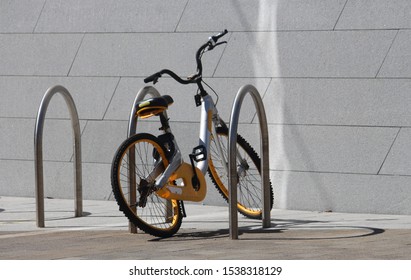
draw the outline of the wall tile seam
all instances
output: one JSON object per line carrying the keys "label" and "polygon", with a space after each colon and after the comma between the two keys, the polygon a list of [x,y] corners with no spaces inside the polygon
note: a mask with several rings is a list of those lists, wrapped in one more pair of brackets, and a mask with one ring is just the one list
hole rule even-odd
{"label": "wall tile seam", "polygon": [[[83,136],[85,132],[89,122],[89,120],[85,120],[85,123],[83,128],[81,129],[80,134],[80,149],[83,149],[83,146],[82,142]],[[73,162],[74,160],[74,156],[75,156],[74,154],[75,150],[74,152],[74,147],[73,145],[73,150],[70,158],[70,162]],[[72,142],[73,142],[72,144],[74,145],[74,136],[73,134],[73,138]],[[84,152],[82,150],[81,155],[82,157]],[[79,122],[81,120],[83,120],[79,118]]]}
{"label": "wall tile seam", "polygon": [[78,47],[75,54],[68,71],[66,76],[69,77],[70,75],[70,73],[78,55],[84,40],[85,36],[85,35],[84,33],[81,39]]}
{"label": "wall tile seam", "polygon": [[[219,30],[199,31],[193,30],[191,31],[177,32],[159,31],[155,32],[151,31],[143,32],[132,32],[128,31],[108,32],[107,31],[101,32],[39,32],[34,33],[28,32],[0,32],[0,35],[32,35],[36,36],[47,35],[121,35],[121,34],[125,35],[154,34],[158,35],[165,34],[205,34],[212,35],[223,30]],[[331,33],[348,32],[360,32],[367,31],[371,32],[376,31],[403,31],[411,30],[411,28],[384,28],[376,29],[365,28],[363,29],[301,29],[295,29],[289,30],[285,29],[271,30],[229,30],[227,29],[229,33],[289,33],[312,32],[327,32]]]}
{"label": "wall tile seam", "polygon": [[107,106],[101,119],[101,120],[105,120],[107,118],[105,118],[108,111],[111,105],[113,99],[116,94],[117,90],[122,79],[121,75],[119,78],[118,76],[118,80],[112,94],[110,99],[108,103],[107,102]]}
{"label": "wall tile seam", "polygon": [[[306,76],[237,76],[233,77],[229,76],[203,76],[203,78],[208,79],[238,79],[263,79],[278,80],[285,79],[290,80],[294,79],[317,80],[377,80],[411,80],[411,75],[410,77],[402,76],[398,77],[392,76],[365,77],[341,77],[319,76],[314,76],[310,77]],[[122,79],[132,78],[139,79],[143,80],[146,76],[137,75],[133,76],[108,76],[86,75],[72,75],[68,76],[64,75],[57,75],[43,74],[45,75],[13,74],[8,75],[3,73],[0,78],[9,78],[7,77],[16,78],[66,78],[70,79],[73,78],[93,78]]]}
{"label": "wall tile seam", "polygon": [[[131,35],[146,34],[201,34],[212,35],[221,32],[221,30],[199,31],[192,30],[194,31],[180,32],[165,32],[161,31],[157,32],[126,32],[122,31],[116,32],[40,32],[35,33],[27,32],[0,32],[0,35],[57,35],[112,35],[127,34]],[[411,29],[411,28],[392,28],[390,29],[343,29],[339,30],[327,29],[307,29],[285,30],[253,30],[249,31],[237,30],[228,30],[229,32],[234,33],[288,33],[321,32],[339,32],[350,31],[354,32],[367,31],[383,31],[402,30],[406,31]]]}
{"label": "wall tile seam", "polygon": [[[411,79],[411,76],[377,76],[379,77],[371,76],[207,76],[202,77],[208,79],[297,79],[330,80],[390,80],[404,80]],[[4,77],[29,78],[105,78],[109,79],[110,78],[114,79],[123,78],[137,78],[143,80],[147,75],[120,75],[116,76],[110,75],[72,75],[72,74],[68,76],[60,74],[53,75],[49,74],[38,74],[34,75],[26,74],[1,74],[0,78]]]}
{"label": "wall tile seam", "polygon": [[211,76],[212,78],[214,77],[217,70],[224,55],[228,45],[230,44],[230,41],[233,35],[233,33],[232,32],[228,32],[230,33],[225,36],[229,35],[227,39],[224,38],[224,39],[227,43],[223,46],[223,49],[219,58],[216,64],[212,74]]}
{"label": "wall tile seam", "polygon": [[[79,34],[94,35],[105,34],[109,35],[122,34],[188,34],[193,33],[193,34],[218,33],[223,30],[217,30],[211,29],[209,30],[196,30],[174,31],[125,31],[121,30],[117,31],[73,31],[67,32],[60,31],[48,32],[43,31],[41,32],[20,32],[4,31],[0,32],[0,34],[28,34],[35,35],[58,34]],[[288,32],[292,33],[297,32],[329,32],[360,31],[381,31],[388,30],[386,31],[395,30],[411,30],[411,27],[401,27],[397,27],[377,28],[338,28],[334,29],[330,28],[317,29],[319,28],[305,29],[264,29],[260,30],[256,29],[245,30],[241,29],[226,29],[230,32],[235,33],[281,33]]]}
{"label": "wall tile seam", "polygon": [[[319,124],[311,123],[307,124],[301,123],[268,123],[269,126],[294,126],[315,127],[319,127],[340,128],[371,128],[394,129],[407,128],[411,128],[411,126],[401,126],[391,125],[393,126],[387,125],[376,125],[346,124]],[[250,124],[248,123],[242,122],[238,124]],[[253,123],[250,125],[257,125],[257,123]]]}
{"label": "wall tile seam", "polygon": [[363,172],[346,172],[340,171],[342,172],[334,171],[327,171],[309,170],[287,169],[274,169],[270,168],[270,173],[298,173],[309,174],[326,175],[330,174],[331,175],[335,175],[360,176],[383,177],[410,177],[411,179],[411,174],[404,174],[384,173],[380,174]]}
{"label": "wall tile seam", "polygon": [[[297,79],[305,79],[310,80],[308,79],[319,80],[371,80],[369,81],[376,80],[394,80],[399,79],[397,80],[411,79],[411,77],[388,77],[384,76],[376,77],[319,77],[321,76],[315,77],[307,77],[296,76],[292,77],[264,77],[267,79],[271,78],[272,79],[279,79],[277,80],[286,79],[290,79],[288,80]],[[248,77],[214,77],[217,78],[234,78],[243,79]],[[257,78],[259,77],[254,77]]]}
{"label": "wall tile seam", "polygon": [[20,159],[15,158],[17,159],[13,158],[0,158],[0,161],[10,161],[25,162],[33,162],[34,164],[34,159],[25,159],[19,158]]}
{"label": "wall tile seam", "polygon": [[336,32],[341,31],[341,32],[348,31],[384,31],[396,31],[403,30],[408,31],[406,30],[411,30],[411,28],[392,27],[388,28],[344,28],[332,30]]}
{"label": "wall tile seam", "polygon": [[[193,30],[191,31],[176,31],[178,32],[170,31],[100,31],[102,32],[94,31],[77,31],[65,32],[61,31],[49,32],[14,32],[0,31],[0,35],[84,35],[110,35],[127,34],[132,35],[145,34],[143,35],[152,34],[160,35],[163,34],[206,34],[213,35],[217,32],[221,32],[222,30],[199,31]],[[254,32],[256,31],[242,31],[236,32]],[[276,32],[274,31],[263,31],[266,32]],[[232,32],[231,29],[227,31]],[[310,29],[306,31],[311,31]],[[213,34],[208,34],[211,32]]]}
{"label": "wall tile seam", "polygon": [[346,6],[349,0],[346,0],[346,1],[343,6],[334,25],[333,30],[335,30],[338,23],[340,19],[344,12]]}
{"label": "wall tile seam", "polygon": [[389,156],[392,149],[393,148],[400,133],[402,128],[400,127],[397,132],[393,140],[391,145],[388,150],[383,160],[377,173],[377,175],[380,174],[381,171],[385,163]]}
{"label": "wall tile seam", "polygon": [[[393,80],[397,79],[402,80],[411,79],[411,76],[384,76],[376,77],[371,75],[369,76],[222,76],[208,77],[204,76],[204,78],[208,78],[229,79],[248,79],[252,78],[259,79],[305,79],[310,80],[308,79],[315,80],[381,80],[385,79],[389,80]],[[126,76],[129,78],[140,78],[140,76]],[[98,75],[94,77],[99,77]]]}
{"label": "wall tile seam", "polygon": [[[21,159],[15,158],[17,159],[11,158],[0,158],[0,161],[6,161],[11,162],[9,161],[18,162],[26,162],[24,163],[30,162],[34,164],[35,160],[33,159]],[[57,160],[43,159],[43,162],[46,163],[64,163],[72,165],[73,164],[73,160],[72,159],[68,160]],[[108,166],[109,165],[111,166],[112,163],[110,162],[104,162],[88,161],[82,160],[82,164],[104,165]],[[85,167],[84,165],[83,168]]]}
{"label": "wall tile seam", "polygon": [[[6,120],[31,120],[35,121],[36,120],[36,116],[30,117],[24,116],[24,117],[4,116],[0,116],[0,121],[1,119]],[[104,120],[100,118],[93,119],[91,118],[82,118],[80,115],[79,117],[79,121],[84,122],[92,121],[90,122],[99,121],[125,121],[127,120],[111,119],[104,119]],[[49,120],[52,121],[67,121],[67,122],[71,121],[71,119],[68,115],[67,117],[47,117],[46,116],[45,121]]]}
{"label": "wall tile seam", "polygon": [[174,32],[179,32],[177,31],[178,29],[182,19],[184,16],[184,14],[190,1],[191,0],[187,0],[183,8],[178,21],[177,22],[174,29]]}
{"label": "wall tile seam", "polygon": [[[267,122],[268,126],[279,127],[277,126],[290,127],[317,127],[340,128],[361,128],[384,129],[397,129],[402,128],[407,129],[411,128],[411,126],[382,125],[378,125],[344,124],[318,124],[312,123],[308,124],[300,123],[275,123]],[[113,119],[107,118],[103,120],[97,119],[79,119],[83,121],[96,122],[124,122],[122,123],[128,122],[128,119]],[[199,121],[188,121],[170,120],[171,125],[176,124],[174,125],[187,124],[199,124]],[[253,123],[243,121],[239,121],[238,125],[251,125],[256,126],[259,124],[256,118]],[[145,123],[155,124],[158,122],[154,121],[144,120]],[[62,119],[65,120],[70,120],[68,119]],[[62,120],[61,118],[57,120]]]}
{"label": "wall tile seam", "polygon": [[[273,80],[273,78],[271,78],[267,84],[267,86],[263,93],[261,94],[259,91],[261,99],[263,102],[264,104],[264,99]],[[249,124],[251,124],[259,122],[257,111],[256,111],[250,121]],[[267,111],[264,105],[264,109],[266,115],[267,113]],[[268,119],[267,121],[267,126],[268,124]],[[241,122],[238,123],[241,124]]]}
{"label": "wall tile seam", "polygon": [[[73,35],[77,34],[92,35],[100,35],[107,34],[105,35],[127,34],[134,35],[141,34],[208,34],[212,33],[211,35],[215,33],[221,32],[223,30],[207,30],[203,31],[193,30],[188,31],[177,31],[173,32],[167,31],[125,31],[109,31],[103,31],[99,32],[93,31],[86,32],[82,31],[64,32],[58,31],[60,32],[4,32],[6,31],[0,32],[0,35]],[[232,29],[227,31],[233,33],[283,33],[314,32],[343,32],[348,31],[352,32],[369,31],[376,31],[411,30],[411,27],[392,27],[388,28],[359,28],[323,29],[286,29],[264,30],[238,30]]]}
{"label": "wall tile seam", "polygon": [[[333,175],[346,175],[361,176],[384,177],[392,177],[390,178],[399,177],[411,177],[411,174],[403,174],[385,173],[375,174],[377,173],[359,172],[345,172],[318,170],[309,170],[287,169],[276,169],[270,168],[270,173],[299,173],[310,174],[325,175],[329,174]],[[5,158],[0,158],[0,161],[4,161],[23,162],[27,163],[28,162],[32,162],[34,165],[34,159]],[[103,165],[107,165],[105,166],[111,165],[111,162],[96,161],[92,161],[82,160],[82,164]],[[73,164],[73,159],[67,160],[56,160],[44,159],[43,162],[46,163],[60,163]],[[83,169],[87,169],[87,166],[83,166]]]}
{"label": "wall tile seam", "polygon": [[381,173],[377,174],[373,174],[373,176],[382,177],[411,177],[411,174],[405,174],[389,173]]}
{"label": "wall tile seam", "polygon": [[[391,80],[396,79],[400,79],[402,80],[407,79],[411,79],[411,76],[382,76],[376,77],[373,75],[365,76],[224,76],[213,76],[203,75],[203,78],[208,79],[254,79],[252,78],[259,79],[316,79],[320,80],[324,79],[357,80],[378,80],[389,79]],[[86,75],[54,76],[46,74],[44,75],[19,75],[13,74],[11,75],[0,75],[0,77],[59,77],[82,78],[80,77],[87,78],[139,78],[143,79],[147,77],[146,75],[126,75],[122,74],[117,76],[109,75],[100,75],[102,76],[94,75]]]}
{"label": "wall tile seam", "polygon": [[[0,158],[0,161],[7,161],[24,162],[33,162],[34,165],[34,159],[28,158]],[[43,157],[43,162],[47,162],[64,163],[73,163],[72,159],[68,160],[58,160],[52,159],[54,160],[48,159],[44,159]],[[82,163],[86,163],[84,162],[82,161]]]}
{"label": "wall tile seam", "polygon": [[[269,126],[286,126],[295,127],[299,126],[310,127],[317,127],[342,128],[346,127],[351,128],[377,128],[398,129],[402,128],[406,129],[411,128],[411,124],[410,126],[401,125],[403,126],[395,125],[373,125],[351,124],[327,124],[307,123],[309,124],[303,123],[268,123]],[[112,123],[117,122],[128,122],[128,119],[81,119],[82,121],[95,122],[108,122]],[[177,120],[170,120],[170,124],[180,124],[178,123],[186,124],[184,123],[191,124],[197,124],[200,122],[197,120],[192,121],[188,120],[187,121]],[[27,117],[22,118],[16,117],[10,117],[12,118],[4,117],[0,117],[0,119],[25,119],[30,120],[35,119],[35,117],[31,118]],[[247,121],[240,121],[239,124],[246,125],[258,125],[258,123],[251,123]],[[57,118],[51,117],[45,119],[52,120],[60,120],[69,121],[69,118]],[[159,122],[154,120],[142,120],[146,123],[154,124]]]}
{"label": "wall tile seam", "polygon": [[394,44],[397,39],[399,32],[399,30],[397,30],[397,32],[392,41],[386,53],[376,74],[375,77],[378,77],[380,73],[380,72],[384,65],[388,56],[389,56],[390,52],[391,51]]}
{"label": "wall tile seam", "polygon": [[41,17],[43,13],[44,9],[46,5],[47,0],[44,0],[44,2],[41,9],[36,22],[33,28],[32,33],[35,33],[35,31],[37,27]]}
{"label": "wall tile seam", "polygon": [[[341,128],[345,127],[352,128],[369,128],[394,129],[394,128],[398,129],[402,128],[406,129],[410,129],[411,125],[408,126],[406,125],[399,126],[395,125],[373,125],[351,124],[332,124],[302,123],[282,123],[268,122],[268,126],[282,126],[299,127],[297,126],[306,127],[318,127]],[[129,121],[128,119],[113,119],[109,118],[101,119],[82,118],[79,115],[79,120],[86,123],[87,126],[89,122],[95,123],[100,122],[109,122],[113,123],[116,122],[121,123],[125,123]],[[5,120],[31,120],[35,122],[36,116],[30,117],[16,117],[0,116],[0,119]],[[45,120],[56,121],[64,121],[68,122],[71,121],[69,116],[67,117],[46,117]],[[198,124],[200,121],[188,121],[174,120],[170,120],[170,124]],[[252,123],[243,121],[239,121],[239,125],[253,125],[257,126],[258,125],[257,121]],[[144,122],[154,124],[158,122],[154,120],[144,120]],[[85,125],[82,134],[83,134],[86,127]]]}

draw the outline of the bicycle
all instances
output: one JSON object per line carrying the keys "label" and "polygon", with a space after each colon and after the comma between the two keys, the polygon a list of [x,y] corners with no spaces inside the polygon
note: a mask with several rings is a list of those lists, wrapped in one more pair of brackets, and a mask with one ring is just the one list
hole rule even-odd
{"label": "bicycle", "polygon": [[[217,46],[228,43],[217,41],[229,32],[226,30],[213,36],[196,51],[197,72],[186,79],[180,77],[169,69],[164,69],[144,79],[145,83],[156,83],[165,73],[181,84],[196,84],[198,88],[195,98],[195,105],[201,108],[199,144],[189,156],[190,163],[184,162],[179,148],[170,127],[169,120],[166,116],[165,111],[173,102],[172,96],[166,95],[145,99],[137,104],[137,116],[144,119],[157,115],[160,119],[162,133],[157,136],[146,133],[139,133],[129,137],[119,147],[113,158],[111,173],[111,180],[113,192],[120,209],[130,221],[143,231],[157,237],[170,237],[178,231],[186,214],[184,207],[184,201],[202,202],[206,195],[206,186],[205,175],[208,171],[211,180],[224,199],[228,202],[228,128],[225,122],[219,117],[216,104],[204,88],[203,83],[216,92],[202,80],[202,57],[205,52],[213,50]],[[240,213],[247,217],[261,220],[262,214],[260,160],[259,156],[246,140],[241,136],[237,134],[237,147],[238,201],[237,208]],[[271,196],[270,210],[273,204],[273,190],[270,182]]]}

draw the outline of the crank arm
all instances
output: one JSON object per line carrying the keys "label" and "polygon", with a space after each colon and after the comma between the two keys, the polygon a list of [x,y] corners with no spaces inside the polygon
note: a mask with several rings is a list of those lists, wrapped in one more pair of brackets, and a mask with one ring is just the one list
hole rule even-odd
{"label": "crank arm", "polygon": [[174,155],[172,160],[160,177],[155,183],[155,189],[158,190],[165,186],[167,182],[168,182],[171,175],[180,167],[183,162],[181,154],[179,150],[177,150]]}

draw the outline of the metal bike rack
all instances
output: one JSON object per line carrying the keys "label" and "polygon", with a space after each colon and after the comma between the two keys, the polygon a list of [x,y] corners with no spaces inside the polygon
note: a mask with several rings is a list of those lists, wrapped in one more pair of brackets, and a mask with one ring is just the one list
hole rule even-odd
{"label": "metal bike rack", "polygon": [[51,99],[56,93],[60,93],[63,97],[67,105],[70,112],[74,144],[74,159],[73,163],[74,169],[75,191],[75,217],[79,217],[82,216],[82,178],[81,155],[81,138],[78,114],[72,97],[66,88],[57,85],[48,89],[45,94],[41,102],[37,116],[34,135],[35,179],[36,195],[37,227],[45,227],[44,216],[44,189],[43,166],[43,148],[42,142],[44,122],[47,108]]}
{"label": "metal bike rack", "polygon": [[[138,116],[137,118],[137,110],[136,105],[141,101],[148,95],[150,95],[153,97],[161,97],[160,93],[152,86],[146,86],[141,89],[137,94],[134,101],[130,114],[128,126],[128,132],[127,134],[129,138],[136,133]],[[129,176],[130,180],[130,187],[129,198],[130,204],[136,204],[136,187],[135,172],[130,172]],[[135,163],[134,160],[135,160],[134,156],[130,150],[129,161],[129,170],[132,171],[132,167]],[[137,233],[137,228],[133,223],[129,222],[129,233]],[[168,119],[166,111],[164,111],[163,114]],[[137,209],[132,209],[135,211]]]}
{"label": "metal bike rack", "polygon": [[263,103],[259,93],[255,87],[251,85],[245,85],[239,89],[239,90],[234,101],[230,118],[228,151],[229,165],[229,212],[230,234],[230,239],[238,239],[238,224],[237,201],[237,184],[238,182],[236,166],[236,158],[237,154],[236,143],[239,115],[243,100],[247,93],[250,93],[253,99],[256,108],[260,126],[261,165],[262,187],[263,206],[262,221],[262,227],[266,228],[270,227],[270,195],[269,172],[269,151],[268,130],[266,116]]}
{"label": "metal bike rack", "polygon": [[[141,89],[140,90],[137,94],[134,101],[133,105],[131,109],[128,126],[128,138],[136,133],[137,123],[137,119],[136,115],[137,111],[136,105],[141,101],[148,95],[150,95],[153,97],[158,97],[162,96],[160,94],[154,87],[150,86],[146,86]],[[166,117],[166,111],[162,112],[164,113]]]}

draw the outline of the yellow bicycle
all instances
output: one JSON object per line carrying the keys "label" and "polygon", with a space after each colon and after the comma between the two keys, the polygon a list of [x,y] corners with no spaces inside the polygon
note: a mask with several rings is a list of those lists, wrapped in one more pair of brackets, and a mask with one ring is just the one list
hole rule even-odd
{"label": "yellow bicycle", "polygon": [[[227,41],[217,42],[220,38],[227,34],[227,29],[211,38],[196,51],[197,72],[185,80],[170,70],[164,69],[144,79],[146,83],[152,82],[156,83],[162,75],[167,74],[182,84],[195,84],[199,87],[195,97],[196,106],[201,107],[199,144],[189,156],[190,162],[184,162],[179,148],[170,127],[169,121],[165,113],[167,109],[173,102],[172,97],[167,95],[147,99],[136,104],[137,117],[144,118],[155,116],[160,118],[162,134],[156,136],[146,133],[138,133],[125,140],[119,147],[113,158],[111,174],[111,181],[114,194],[120,209],[130,221],[145,232],[158,237],[170,237],[178,231],[185,216],[184,201],[201,201],[205,198],[207,190],[205,175],[208,171],[212,181],[223,197],[228,201],[228,128],[224,121],[219,117],[216,105],[211,97],[204,88],[202,77],[202,55]],[[256,152],[243,137],[237,135],[238,212],[250,218],[261,219],[262,211],[261,190],[262,186],[260,159]],[[273,204],[273,191],[270,182],[271,196],[271,208]]]}

